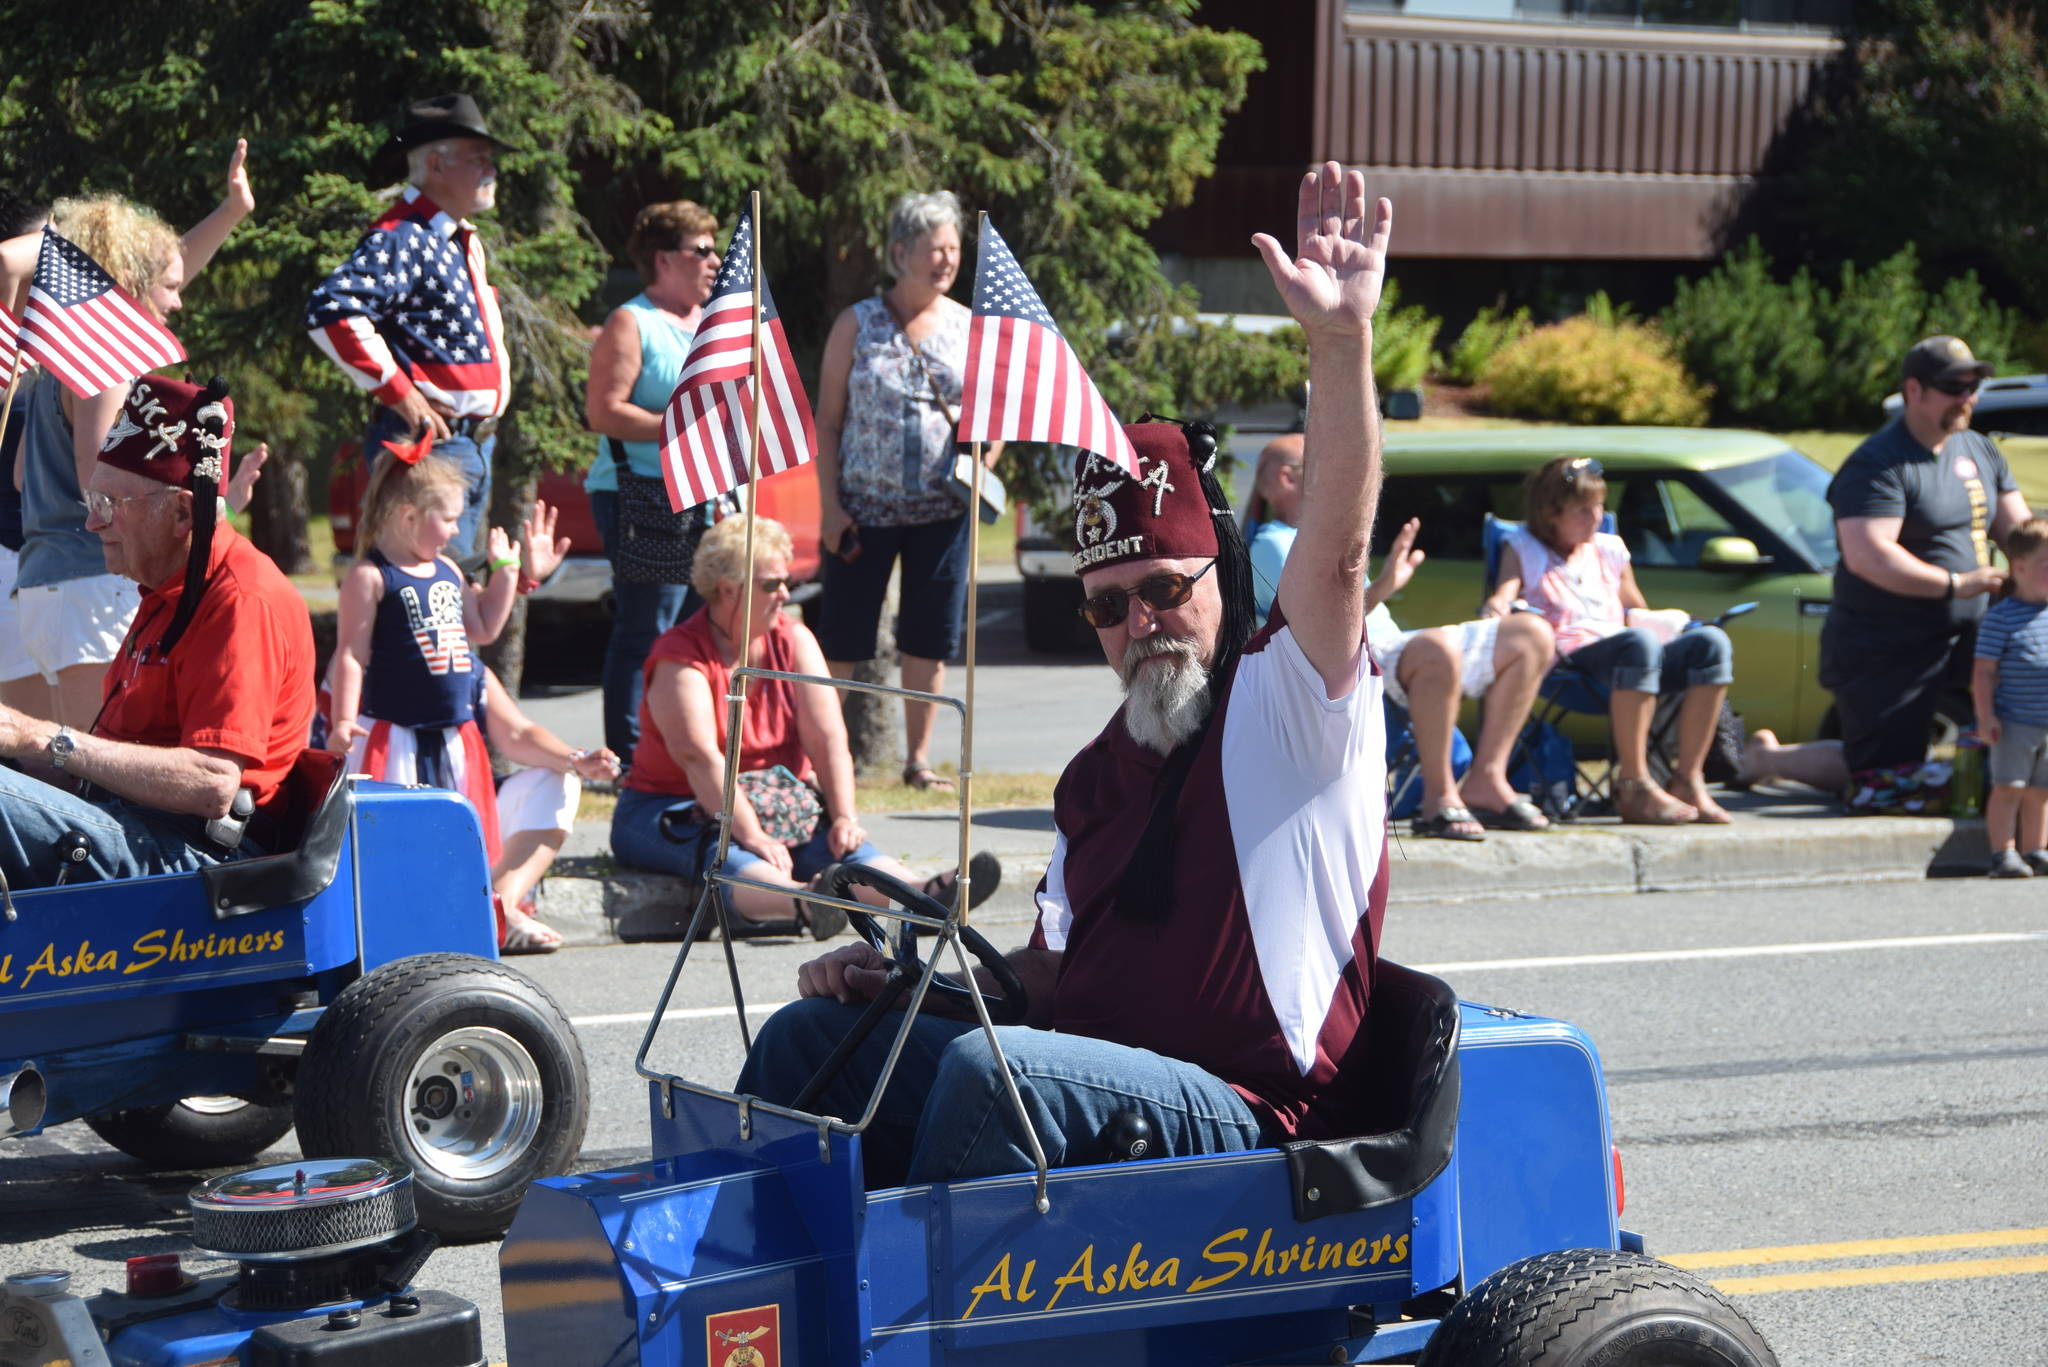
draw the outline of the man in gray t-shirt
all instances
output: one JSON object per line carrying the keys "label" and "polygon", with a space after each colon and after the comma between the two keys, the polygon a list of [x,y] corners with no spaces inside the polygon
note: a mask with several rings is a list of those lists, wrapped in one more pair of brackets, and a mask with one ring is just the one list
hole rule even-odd
{"label": "man in gray t-shirt", "polygon": [[1993,367],[1976,359],[1961,339],[1938,335],[1915,344],[1903,361],[1902,414],[1854,451],[1828,488],[1842,554],[1835,572],[1833,600],[1822,634],[1820,683],[1834,692],[1847,766],[1852,772],[1921,763],[1936,706],[1945,690],[1967,688],[1975,625],[2005,574],[1991,565],[1990,551],[2030,512],[2003,457],[1989,440],[1969,428],[1978,386]]}

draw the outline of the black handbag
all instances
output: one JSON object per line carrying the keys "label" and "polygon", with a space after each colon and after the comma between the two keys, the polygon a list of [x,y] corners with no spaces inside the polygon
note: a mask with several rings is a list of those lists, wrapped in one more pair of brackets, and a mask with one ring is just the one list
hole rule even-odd
{"label": "black handbag", "polygon": [[615,466],[619,503],[618,529],[611,555],[615,577],[630,582],[689,586],[694,556],[705,529],[722,516],[727,499],[717,499],[679,511],[671,509],[665,481],[632,472],[622,444],[615,438],[606,438]]}

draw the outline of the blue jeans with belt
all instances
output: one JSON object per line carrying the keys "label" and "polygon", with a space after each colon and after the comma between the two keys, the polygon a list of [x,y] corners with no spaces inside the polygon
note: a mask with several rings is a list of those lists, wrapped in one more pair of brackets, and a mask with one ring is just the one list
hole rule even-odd
{"label": "blue jeans with belt", "polygon": [[[639,734],[639,711],[644,691],[644,664],[655,640],[677,622],[703,605],[703,600],[689,586],[630,582],[618,575],[614,558],[613,617],[601,674],[605,744],[630,768]],[[618,538],[619,496],[616,491],[594,490],[589,495],[592,514],[608,559]]]}
{"label": "blue jeans with belt", "polygon": [[[495,434],[478,441],[473,434],[474,419],[459,419],[451,436],[435,445],[431,454],[453,462],[462,470],[467,488],[455,538],[448,551],[456,559],[484,549],[477,535],[487,514],[492,480],[491,460],[495,447]],[[367,469],[374,470],[374,460],[390,458],[382,443],[386,441],[409,442],[414,434],[394,409],[380,406],[367,428],[363,444]]]}
{"label": "blue jeans with belt", "polygon": [[10,767],[0,765],[0,869],[12,889],[52,886],[60,869],[59,842],[73,829],[88,838],[88,856],[70,877],[74,882],[184,873],[262,852],[247,842],[235,851],[223,851],[205,839],[202,817],[164,812],[109,795],[94,801],[30,777]]}
{"label": "blue jeans with belt", "polygon": [[[1150,1122],[1162,1157],[1246,1150],[1269,1140],[1251,1106],[1224,1081],[1186,1061],[1089,1037],[1020,1026],[996,1027],[1006,1063],[1050,1165],[1071,1166],[1109,1161],[1099,1134],[1117,1111],[1135,1111]],[[919,1015],[862,1147],[866,1184],[870,1189],[1026,1171],[1034,1167],[1028,1143],[986,1037],[979,1024]],[[735,1089],[783,1105],[791,1103],[865,1008],[812,997],[786,1005],[761,1027]],[[853,1120],[864,1113],[902,1017],[894,1014],[870,1035],[812,1106],[816,1112]]]}

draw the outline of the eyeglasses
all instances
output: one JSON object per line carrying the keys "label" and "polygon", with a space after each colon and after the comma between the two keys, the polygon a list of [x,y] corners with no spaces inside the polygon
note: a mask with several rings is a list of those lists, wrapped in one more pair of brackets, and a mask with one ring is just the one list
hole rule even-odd
{"label": "eyeglasses", "polygon": [[787,577],[774,577],[757,580],[756,585],[758,591],[762,594],[769,594],[790,589],[792,585],[791,579]]}
{"label": "eyeglasses", "polygon": [[1150,576],[1131,588],[1116,588],[1087,599],[1078,607],[1079,615],[1092,627],[1099,629],[1111,628],[1123,622],[1128,614],[1130,601],[1133,596],[1140,597],[1153,612],[1163,612],[1183,605],[1189,600],[1195,583],[1216,565],[1213,559],[1193,575],[1176,572]]}
{"label": "eyeglasses", "polygon": [[1929,387],[1951,397],[1966,397],[1977,393],[1981,384],[1980,379],[1970,378],[1971,379],[1951,381],[1946,383],[1929,381]]}
{"label": "eyeglasses", "polygon": [[714,245],[696,244],[682,247],[677,250],[692,253],[701,259],[707,259],[719,255],[719,249]]}
{"label": "eyeglasses", "polygon": [[163,494],[180,492],[177,488],[166,487],[149,493],[115,499],[95,489],[83,490],[83,499],[90,519],[110,522],[120,506],[137,501],[156,497]]}
{"label": "eyeglasses", "polygon": [[1604,477],[1604,470],[1598,459],[1588,458],[1577,458],[1567,462],[1562,473],[1563,480],[1569,486],[1575,486],[1581,479],[1600,479]]}

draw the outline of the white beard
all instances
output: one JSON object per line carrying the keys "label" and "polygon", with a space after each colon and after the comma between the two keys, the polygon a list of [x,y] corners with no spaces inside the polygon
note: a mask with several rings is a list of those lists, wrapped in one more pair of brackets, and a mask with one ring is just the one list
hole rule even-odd
{"label": "white beard", "polygon": [[[1155,636],[1131,642],[1126,649],[1120,672],[1125,692],[1124,726],[1133,740],[1165,755],[1194,735],[1205,721],[1210,709],[1207,674],[1191,641]],[[1144,661],[1162,656],[1162,663],[1145,666]]]}

